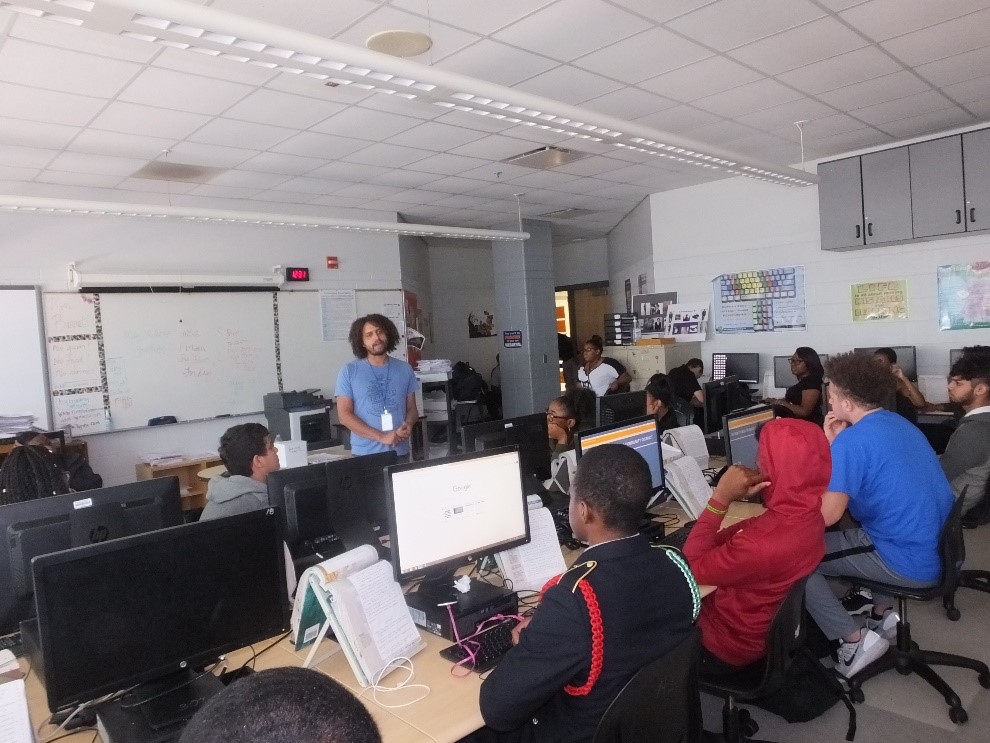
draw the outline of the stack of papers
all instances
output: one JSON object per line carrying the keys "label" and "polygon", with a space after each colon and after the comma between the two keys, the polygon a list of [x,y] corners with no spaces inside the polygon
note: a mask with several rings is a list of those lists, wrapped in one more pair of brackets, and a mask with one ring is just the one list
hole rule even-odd
{"label": "stack of papers", "polygon": [[448,359],[421,359],[417,364],[416,371],[423,373],[443,373],[451,371],[452,367],[452,362]]}
{"label": "stack of papers", "polygon": [[31,429],[35,420],[35,416],[31,414],[0,414],[0,435],[5,436],[9,436]]}
{"label": "stack of papers", "polygon": [[172,463],[184,459],[184,455],[180,453],[172,453],[153,452],[149,453],[140,453],[138,456],[141,461],[153,465]]}

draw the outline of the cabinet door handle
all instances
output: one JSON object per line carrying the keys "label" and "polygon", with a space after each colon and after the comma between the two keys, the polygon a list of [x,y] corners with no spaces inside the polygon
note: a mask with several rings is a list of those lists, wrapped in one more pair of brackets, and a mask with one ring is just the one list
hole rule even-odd
{"label": "cabinet door handle", "polygon": [[975,207],[971,207],[969,211],[969,219],[970,223],[974,223],[976,222],[975,211]]}
{"label": "cabinet door handle", "polygon": [[861,239],[862,235],[861,231],[861,227],[859,224],[855,225],[855,236],[857,239]]}
{"label": "cabinet door handle", "polygon": [[955,224],[959,225],[960,224],[961,224],[962,215],[961,210],[956,209],[958,210],[955,210],[956,216],[956,220]]}
{"label": "cabinet door handle", "polygon": [[871,237],[873,236],[873,224],[868,222],[867,227],[867,235]]}

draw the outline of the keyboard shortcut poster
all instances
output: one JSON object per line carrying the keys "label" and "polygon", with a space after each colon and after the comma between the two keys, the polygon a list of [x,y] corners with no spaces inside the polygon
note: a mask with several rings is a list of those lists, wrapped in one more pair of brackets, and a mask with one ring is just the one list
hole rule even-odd
{"label": "keyboard shortcut poster", "polygon": [[806,308],[804,267],[796,266],[748,271],[730,274],[723,274],[713,279],[715,329],[717,333],[748,333],[799,330],[806,330]]}

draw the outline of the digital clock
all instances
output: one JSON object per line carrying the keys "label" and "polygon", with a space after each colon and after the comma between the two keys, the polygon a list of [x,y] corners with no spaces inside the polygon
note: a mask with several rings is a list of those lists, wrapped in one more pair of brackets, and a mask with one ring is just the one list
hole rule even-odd
{"label": "digital clock", "polygon": [[285,270],[285,277],[287,282],[306,282],[310,280],[310,272],[308,268],[302,267],[287,267]]}

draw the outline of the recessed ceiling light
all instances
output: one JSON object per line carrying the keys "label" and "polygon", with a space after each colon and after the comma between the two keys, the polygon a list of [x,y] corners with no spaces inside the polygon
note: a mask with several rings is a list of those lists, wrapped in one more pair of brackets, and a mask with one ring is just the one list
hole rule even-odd
{"label": "recessed ceiling light", "polygon": [[371,50],[399,57],[413,57],[424,53],[432,47],[433,41],[429,36],[420,32],[400,30],[390,30],[374,34],[367,39],[366,46]]}

